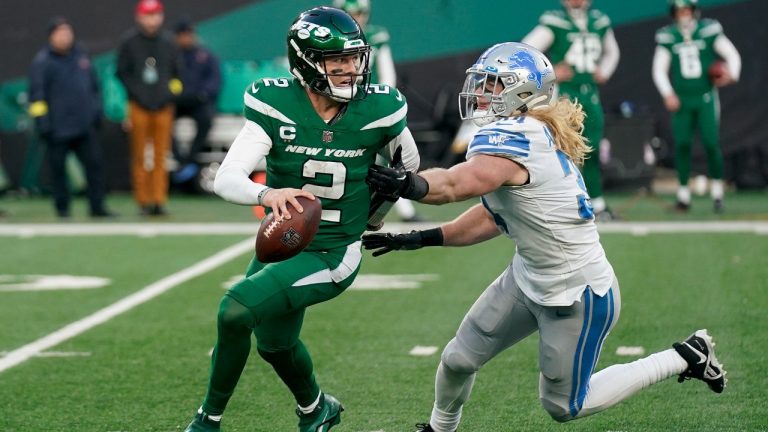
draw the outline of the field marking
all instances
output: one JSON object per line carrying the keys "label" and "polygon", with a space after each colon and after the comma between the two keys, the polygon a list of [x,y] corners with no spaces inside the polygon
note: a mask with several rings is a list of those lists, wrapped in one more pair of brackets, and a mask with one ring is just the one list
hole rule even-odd
{"label": "field marking", "polygon": [[439,279],[439,275],[435,274],[376,274],[371,273],[367,274],[359,274],[355,279],[351,286],[346,290],[351,291],[368,291],[391,290],[414,289],[421,288],[423,282],[434,281]]}
{"label": "field marking", "polygon": [[[63,357],[85,357],[93,355],[91,352],[71,352],[49,351],[45,351],[47,352],[42,352],[35,355],[35,357],[56,357],[54,358]],[[0,358],[8,354],[8,351],[2,351],[0,354]]]}
{"label": "field marking", "polygon": [[0,274],[0,292],[20,292],[43,291],[90,289],[100,288],[109,285],[112,281],[107,278],[88,276],[77,276],[61,274],[57,275],[12,275]]}
{"label": "field marking", "polygon": [[124,298],[84,318],[70,324],[50,334],[10,352],[4,357],[0,359],[0,373],[24,362],[30,358],[112,319],[117,316],[132,309],[189,280],[206,273],[246,252],[253,250],[253,240],[249,238],[224,249],[211,256],[169,276],[163,278]]}
{"label": "field marking", "polygon": [[438,351],[438,346],[423,346],[417,345],[412,348],[408,353],[413,356],[425,357],[430,356],[434,354]]}
{"label": "field marking", "polygon": [[645,354],[645,349],[641,346],[619,346],[616,351],[616,355],[623,356],[641,356]]}
{"label": "field marking", "polygon": [[[260,224],[255,221],[251,223],[124,223],[72,224],[0,224],[0,236],[27,238],[39,236],[96,236],[119,235],[150,237],[162,235],[255,235]],[[598,232],[603,233],[618,233],[640,235],[674,233],[751,233],[768,235],[768,222],[758,221],[707,221],[703,222],[618,222],[598,223]],[[405,232],[415,229],[424,229],[434,227],[438,222],[429,223],[387,223],[384,231]]]}

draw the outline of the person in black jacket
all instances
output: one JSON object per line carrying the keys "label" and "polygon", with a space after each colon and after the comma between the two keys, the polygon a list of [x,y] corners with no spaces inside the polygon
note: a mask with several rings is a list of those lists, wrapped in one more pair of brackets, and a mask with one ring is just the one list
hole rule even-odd
{"label": "person in black jacket", "polygon": [[[117,62],[117,75],[127,90],[129,103],[127,127],[130,132],[131,166],[134,196],[142,215],[160,216],[167,214],[165,207],[168,195],[168,175],[164,159],[171,146],[171,134],[174,112],[174,97],[181,93],[182,85],[179,78],[180,68],[178,52],[171,35],[162,30],[164,15],[163,5],[157,0],[140,0],[136,7],[135,16],[137,26],[125,35],[118,49]],[[145,150],[151,141],[153,157],[151,164],[145,163]]]}
{"label": "person in black jacket", "polygon": [[176,118],[185,117],[191,118],[196,123],[196,134],[188,152],[183,154],[174,140],[174,155],[179,164],[179,168],[172,177],[173,182],[182,183],[192,180],[199,170],[196,159],[197,155],[204,146],[216,111],[216,101],[221,87],[220,66],[217,57],[209,50],[199,44],[194,27],[191,21],[187,19],[182,19],[175,25],[176,43],[180,50],[182,61],[182,71],[181,78],[183,85],[183,90],[176,102]]}
{"label": "person in black jacket", "polygon": [[101,119],[101,98],[98,77],[88,55],[75,41],[73,27],[64,17],[52,18],[48,26],[48,45],[38,52],[32,63],[30,71],[30,100],[29,113],[34,120],[37,132],[47,144],[47,156],[51,173],[52,194],[57,215],[62,218],[70,217],[70,195],[65,166],[66,155],[73,150],[85,168],[91,217],[115,216],[105,208],[104,199],[105,190],[102,165],[102,150],[96,139],[95,129]]}

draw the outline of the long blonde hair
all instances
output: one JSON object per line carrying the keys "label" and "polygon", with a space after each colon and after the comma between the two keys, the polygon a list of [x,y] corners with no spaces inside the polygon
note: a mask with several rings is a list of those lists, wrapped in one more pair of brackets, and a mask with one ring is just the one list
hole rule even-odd
{"label": "long blonde hair", "polygon": [[579,166],[583,165],[586,156],[592,149],[588,144],[588,140],[581,135],[584,125],[585,114],[581,105],[566,98],[561,98],[553,104],[541,106],[528,111],[525,115],[536,119],[545,123],[551,132],[557,148],[567,154],[573,162]]}

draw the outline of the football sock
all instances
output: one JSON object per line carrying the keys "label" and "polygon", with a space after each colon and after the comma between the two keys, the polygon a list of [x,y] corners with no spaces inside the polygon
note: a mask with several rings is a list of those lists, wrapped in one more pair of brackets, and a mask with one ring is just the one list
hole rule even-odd
{"label": "football sock", "polygon": [[232,395],[249,355],[251,346],[251,335],[253,324],[253,317],[251,313],[245,306],[228,296],[224,296],[220,304],[218,319],[218,336],[212,357],[212,363],[208,389],[202,408],[208,415],[219,415],[223,413],[228,401]]}
{"label": "football sock", "polygon": [[316,408],[320,401],[322,394],[323,393],[319,393],[316,399],[313,403],[306,407],[301,407],[303,406],[299,405],[298,408],[302,413],[307,414],[311,413]]}
{"label": "football sock", "polygon": [[604,369],[592,375],[589,382],[589,389],[581,410],[576,417],[583,417],[599,412],[628,398],[643,389],[653,384],[684,372],[688,367],[687,362],[672,348],[629,363],[614,365]]}
{"label": "football sock", "polygon": [[605,200],[602,196],[601,197],[593,198],[591,201],[593,207],[593,211],[596,213],[600,213],[604,211],[607,207]]}
{"label": "football sock", "polygon": [[307,407],[316,400],[320,391],[319,387],[316,382],[313,372],[313,366],[311,358],[304,344],[299,340],[293,347],[287,350],[277,351],[265,351],[259,348],[258,351],[262,358],[272,365],[278,375],[290,390],[294,396],[299,406]]}
{"label": "football sock", "polygon": [[677,191],[677,200],[682,203],[685,204],[690,204],[691,199],[691,195],[690,190],[688,186],[680,186]]}
{"label": "football sock", "polygon": [[437,371],[435,385],[435,393],[436,397],[430,420],[431,427],[437,432],[454,432],[458,427],[462,412],[463,405],[469,397],[476,377],[476,373],[468,374],[455,372],[444,366],[441,361]]}
{"label": "football sock", "polygon": [[409,200],[401,198],[395,202],[395,208],[398,214],[401,219],[408,219],[412,218],[416,215],[416,211],[413,203]]}
{"label": "football sock", "polygon": [[713,179],[710,184],[711,186],[711,198],[714,200],[722,200],[724,193],[724,187],[723,180],[719,179]]}
{"label": "football sock", "polygon": [[[222,415],[212,415],[208,414],[207,417],[211,420],[216,422],[220,422],[222,417]],[[204,413],[203,407],[202,406],[197,410],[198,414],[200,414]]]}

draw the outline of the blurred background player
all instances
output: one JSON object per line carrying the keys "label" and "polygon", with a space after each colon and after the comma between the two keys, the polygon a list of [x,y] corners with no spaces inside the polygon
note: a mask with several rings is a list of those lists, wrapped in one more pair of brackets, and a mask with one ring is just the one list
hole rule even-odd
{"label": "blurred background player", "polygon": [[702,380],[717,394],[726,387],[725,372],[714,354],[714,344],[706,330],[698,330],[683,342],[630,363],[613,365],[595,372],[602,344],[620,317],[621,303],[619,282],[601,244],[584,182],[577,168],[590,148],[580,134],[585,115],[579,105],[563,97],[551,104],[555,79],[551,61],[530,46],[515,42],[493,45],[468,70],[459,102],[462,119],[471,119],[481,126],[468,147],[466,161],[447,169],[430,169],[417,174],[376,165],[370,169],[369,182],[377,192],[404,196],[430,204],[442,204],[480,197],[480,202],[452,221],[436,228],[404,234],[376,233],[363,235],[363,245],[377,256],[393,250],[412,250],[427,246],[470,246],[505,234],[518,246],[510,264],[485,290],[465,316],[454,338],[445,346],[436,375],[434,405],[429,423],[417,424],[417,432],[456,432],[479,369],[494,357],[538,331],[539,337],[539,398],[544,409],[556,421],[567,422],[606,410],[653,384],[677,375]]}
{"label": "blurred background player", "polygon": [[[371,72],[371,83],[385,84],[396,89],[397,79],[395,67],[389,42],[390,36],[386,28],[369,23],[371,7],[370,0],[334,0],[333,5],[349,14],[356,20],[363,30],[371,50],[370,66]],[[393,205],[402,222],[419,222],[425,220],[417,213],[412,201],[402,198]]]}
{"label": "blurred background player", "polygon": [[[142,216],[162,216],[167,214],[166,206],[168,197],[168,173],[166,169],[166,156],[171,147],[171,138],[174,110],[174,97],[182,92],[178,51],[171,35],[162,29],[164,18],[164,6],[157,0],[141,0],[136,4],[135,15],[136,26],[123,37],[117,51],[117,75],[127,91],[129,103],[127,127],[130,135],[131,169],[134,197]],[[147,149],[151,145],[153,157],[150,161],[145,160]]]}
{"label": "blurred background player", "polygon": [[84,167],[87,180],[87,191],[91,217],[109,217],[115,215],[106,209],[104,202],[105,191],[102,154],[102,150],[96,138],[96,128],[102,116],[100,87],[98,77],[89,57],[82,47],[76,43],[72,25],[64,17],[55,17],[48,24],[48,43],[34,58],[30,71],[30,103],[29,112],[35,123],[36,130],[47,145],[47,155],[51,177],[51,187],[55,210],[59,218],[70,218],[70,193],[65,161],[70,151],[74,152]]}
{"label": "blurred background player", "polygon": [[210,129],[215,115],[217,98],[221,87],[221,77],[219,60],[210,50],[200,45],[193,23],[188,19],[182,19],[175,25],[174,30],[182,61],[181,76],[183,90],[176,100],[176,118],[185,117],[191,118],[196,126],[196,132],[190,148],[185,153],[180,149],[178,142],[174,140],[173,147],[174,156],[179,165],[178,170],[173,174],[172,179],[175,183],[184,183],[194,178],[199,170],[196,158],[201,149],[205,146]]}
{"label": "blurred background player", "polygon": [[[295,197],[303,196],[322,200],[322,216],[319,230],[307,248],[293,258],[267,265],[253,258],[243,279],[234,284],[222,298],[218,316],[218,336],[213,355],[208,390],[202,405],[186,432],[218,430],[226,406],[233,393],[251,351],[251,337],[256,335],[258,354],[271,365],[296,399],[299,432],[324,432],[339,423],[343,408],[338,400],[323,392],[316,381],[311,357],[300,337],[306,309],[315,304],[331,300],[344,292],[357,276],[362,258],[360,237],[369,221],[370,191],[365,177],[379,155],[389,162],[400,152],[404,166],[415,172],[420,162],[415,142],[406,124],[407,102],[397,89],[383,85],[369,84],[368,57],[370,50],[361,27],[347,14],[336,8],[320,7],[303,12],[292,24],[288,32],[287,50],[292,78],[262,78],[248,87],[244,96],[246,121],[217,172],[214,187],[217,194],[233,204],[269,206],[277,219],[302,211]],[[250,174],[267,158],[266,185],[251,181]]]}
{"label": "blurred background player", "polygon": [[[669,0],[669,7],[674,23],[658,30],[656,34],[656,48],[653,61],[653,80],[664,101],[664,105],[672,114],[672,130],[675,148],[675,162],[678,174],[679,186],[677,193],[676,208],[680,211],[689,211],[691,194],[688,184],[691,167],[691,149],[694,133],[698,128],[701,141],[706,151],[709,175],[711,179],[710,190],[714,211],[718,213],[723,211],[724,186],[723,181],[723,161],[719,140],[720,106],[717,88],[738,82],[741,69],[741,58],[736,48],[724,34],[720,23],[712,19],[699,19],[700,12],[697,6],[697,0]],[[725,60],[725,68],[717,65],[718,55]]]}
{"label": "blurred background player", "polygon": [[563,10],[546,11],[539,19],[539,24],[521,41],[546,53],[553,63],[560,95],[580,103],[586,113],[583,134],[592,149],[581,168],[597,219],[610,219],[614,216],[610,211],[603,197],[601,168],[600,163],[600,146],[604,131],[604,114],[600,99],[598,86],[607,82],[617,67],[620,55],[619,48],[614,35],[609,17],[598,10],[590,8],[591,0],[562,0]]}

